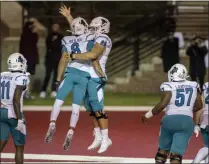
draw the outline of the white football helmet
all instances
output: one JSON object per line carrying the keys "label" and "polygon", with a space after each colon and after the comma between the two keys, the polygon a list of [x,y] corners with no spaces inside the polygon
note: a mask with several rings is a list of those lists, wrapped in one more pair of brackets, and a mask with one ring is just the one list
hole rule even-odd
{"label": "white football helmet", "polygon": [[187,70],[185,66],[181,64],[175,64],[175,66],[174,64],[168,72],[168,79],[170,82],[175,81],[173,82],[183,81],[187,80],[188,76],[188,74]]}
{"label": "white football helmet", "polygon": [[71,26],[71,30],[73,31],[71,31],[73,35],[80,35],[84,34],[88,32],[88,23],[85,21],[86,20],[80,17],[76,17],[78,18],[73,19]]}
{"label": "white football helmet", "polygon": [[27,70],[27,61],[22,54],[18,53],[14,53],[10,55],[7,62],[8,64],[8,69],[11,71],[17,71],[26,72]]}
{"label": "white football helmet", "polygon": [[110,29],[110,24],[109,20],[103,17],[97,17],[95,18],[91,21],[91,22],[89,26],[91,28],[93,28],[95,33],[101,33],[99,34],[105,33],[109,33]]}

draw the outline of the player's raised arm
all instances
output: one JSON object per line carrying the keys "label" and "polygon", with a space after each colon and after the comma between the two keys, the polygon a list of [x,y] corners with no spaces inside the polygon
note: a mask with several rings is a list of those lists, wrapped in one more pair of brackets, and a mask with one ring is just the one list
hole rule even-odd
{"label": "player's raised arm", "polygon": [[72,59],[85,60],[91,60],[96,59],[101,55],[103,54],[105,50],[105,46],[102,45],[98,43],[95,43],[94,46],[91,51],[85,53],[79,54],[72,54]]}
{"label": "player's raised arm", "polygon": [[27,86],[23,85],[24,86],[18,85],[15,90],[13,101],[14,111],[18,120],[22,120],[23,119],[21,115],[21,98],[23,91],[27,88],[25,87]]}
{"label": "player's raised arm", "polygon": [[59,8],[59,13],[63,15],[66,19],[68,22],[70,26],[70,28],[73,20],[72,14],[71,16],[71,11],[70,7],[68,8],[64,5]]}

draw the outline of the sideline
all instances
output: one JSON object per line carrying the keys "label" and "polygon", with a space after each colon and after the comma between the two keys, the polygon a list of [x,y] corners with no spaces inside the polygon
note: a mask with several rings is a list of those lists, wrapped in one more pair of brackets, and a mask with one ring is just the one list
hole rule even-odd
{"label": "sideline", "polygon": [[[104,110],[106,111],[123,112],[143,112],[151,110],[154,107],[152,106],[105,106]],[[33,112],[37,112],[35,111],[39,112],[43,111],[43,112],[47,111],[51,111],[52,106],[29,106],[25,105],[27,106],[23,106],[23,110],[26,111]],[[63,106],[61,109],[61,111],[72,111],[72,107],[70,106]],[[81,110],[82,111],[86,111],[86,110],[82,105]]]}

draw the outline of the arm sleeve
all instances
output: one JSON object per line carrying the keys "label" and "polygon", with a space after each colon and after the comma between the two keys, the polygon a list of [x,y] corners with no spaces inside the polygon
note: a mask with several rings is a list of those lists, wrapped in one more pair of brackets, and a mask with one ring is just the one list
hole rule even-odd
{"label": "arm sleeve", "polygon": [[107,37],[103,36],[98,36],[95,40],[96,43],[98,43],[103,46],[106,47],[108,42],[109,42],[109,39]]}
{"label": "arm sleeve", "polygon": [[17,76],[15,80],[15,84],[21,86],[27,86],[30,82],[30,81],[27,75],[19,75],[21,76]]}
{"label": "arm sleeve", "polygon": [[160,91],[172,91],[173,90],[172,86],[168,83],[162,83],[160,87]]}

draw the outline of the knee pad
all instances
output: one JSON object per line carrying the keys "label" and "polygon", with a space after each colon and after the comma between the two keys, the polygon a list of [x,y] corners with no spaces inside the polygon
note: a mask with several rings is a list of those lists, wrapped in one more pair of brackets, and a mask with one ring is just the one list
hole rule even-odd
{"label": "knee pad", "polygon": [[106,113],[102,110],[95,112],[95,116],[97,120],[104,118],[102,119],[108,119],[108,117]]}
{"label": "knee pad", "polygon": [[[167,160],[168,152],[169,151],[163,150],[159,149],[161,148],[159,148],[157,153],[155,157],[155,163],[160,164],[165,164]],[[163,153],[162,151],[163,151],[165,152]]]}
{"label": "knee pad", "polygon": [[170,158],[170,162],[175,161],[179,161],[180,164],[182,163],[182,155],[181,155],[177,153],[171,153]]}

